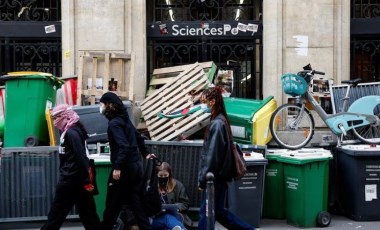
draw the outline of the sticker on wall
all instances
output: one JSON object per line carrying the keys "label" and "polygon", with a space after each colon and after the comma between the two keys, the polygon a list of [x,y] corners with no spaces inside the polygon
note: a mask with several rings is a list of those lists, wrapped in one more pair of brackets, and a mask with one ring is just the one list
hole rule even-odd
{"label": "sticker on wall", "polygon": [[258,30],[258,25],[256,24],[248,23],[247,30],[248,31],[253,32],[253,34],[257,32]]}
{"label": "sticker on wall", "polygon": [[248,25],[244,24],[239,22],[237,26],[237,28],[239,31],[246,32],[247,30]]}
{"label": "sticker on wall", "polygon": [[375,184],[369,184],[365,185],[365,201],[369,201],[376,200],[377,198],[377,185]]}
{"label": "sticker on wall", "polygon": [[209,29],[209,23],[201,22],[201,28],[204,29]]}
{"label": "sticker on wall", "polygon": [[64,57],[65,59],[69,59],[71,54],[70,55],[70,51],[65,51],[64,53]]}
{"label": "sticker on wall", "polygon": [[296,39],[296,46],[295,50],[297,54],[297,55],[302,56],[307,56],[308,50],[308,36],[302,35],[296,35],[292,37]]}
{"label": "sticker on wall", "polygon": [[45,26],[45,32],[46,34],[51,33],[52,33],[56,32],[55,25],[48,25],[50,26]]}
{"label": "sticker on wall", "polygon": [[159,24],[160,33],[161,35],[168,34],[168,32],[166,24],[161,24],[160,26]]}

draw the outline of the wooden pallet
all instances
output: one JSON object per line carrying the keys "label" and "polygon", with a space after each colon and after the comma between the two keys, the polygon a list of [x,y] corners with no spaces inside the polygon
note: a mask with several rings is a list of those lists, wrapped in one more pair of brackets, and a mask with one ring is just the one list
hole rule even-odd
{"label": "wooden pallet", "polygon": [[[172,80],[172,79],[176,77],[182,72],[187,69],[191,66],[191,64],[189,65],[185,65],[168,67],[156,69],[154,69],[152,76],[149,83],[149,87],[147,91],[146,96],[150,96],[153,92]],[[211,83],[212,81],[217,69],[217,66],[212,62],[201,62],[203,63],[199,63],[199,64],[203,69],[209,79]]]}
{"label": "wooden pallet", "polygon": [[186,137],[194,133],[208,124],[210,116],[210,114],[200,110],[192,114],[172,119],[168,118],[160,118],[157,114],[161,113],[166,114],[193,106],[197,98],[192,95],[208,87],[211,83],[201,67],[198,63],[190,65],[176,77],[173,78],[167,83],[160,88],[156,90],[141,103],[141,108],[144,119],[151,138],[153,140],[161,140],[166,141],[175,140],[183,135]]}
{"label": "wooden pallet", "polygon": [[[129,89],[127,90],[125,70],[126,62],[130,62],[128,66],[130,70],[129,72],[129,76],[134,76],[134,54],[119,53],[101,52],[82,51],[80,54],[78,76],[78,95],[76,105],[85,105],[84,98],[88,97],[91,105],[95,104],[95,98],[100,96],[106,92],[111,91],[121,97],[133,100],[133,77],[129,77]],[[117,79],[117,89],[109,89],[109,82],[113,79]]]}

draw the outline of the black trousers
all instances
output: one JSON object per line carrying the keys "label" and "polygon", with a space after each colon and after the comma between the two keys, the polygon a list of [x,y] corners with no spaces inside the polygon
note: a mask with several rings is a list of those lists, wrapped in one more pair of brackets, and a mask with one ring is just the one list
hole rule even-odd
{"label": "black trousers", "polygon": [[119,180],[114,180],[112,177],[112,170],[109,176],[108,181],[106,204],[105,210],[103,214],[102,230],[111,230],[114,225],[121,210],[124,209],[126,216],[125,215],[126,226],[137,225],[139,226],[140,230],[150,230],[151,226],[149,220],[146,216],[141,203],[144,186],[143,181],[143,169],[142,162],[137,162],[135,163],[129,164],[121,170],[121,176]]}
{"label": "black trousers", "polygon": [[83,186],[73,181],[62,181],[60,180],[57,185],[54,199],[50,210],[48,215],[48,219],[44,226],[40,229],[45,230],[59,230],[66,218],[69,213],[73,207],[75,205],[81,220],[86,230],[100,230],[100,221],[98,216],[96,212],[96,208],[95,203],[93,196],[83,188]]}

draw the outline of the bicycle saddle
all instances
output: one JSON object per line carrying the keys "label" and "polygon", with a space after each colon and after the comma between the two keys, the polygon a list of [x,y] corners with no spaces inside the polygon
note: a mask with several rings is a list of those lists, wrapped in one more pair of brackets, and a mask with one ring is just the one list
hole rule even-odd
{"label": "bicycle saddle", "polygon": [[357,86],[361,81],[362,83],[362,79],[361,78],[357,78],[352,80],[345,80],[340,82],[344,84],[349,84],[353,86],[353,87]]}

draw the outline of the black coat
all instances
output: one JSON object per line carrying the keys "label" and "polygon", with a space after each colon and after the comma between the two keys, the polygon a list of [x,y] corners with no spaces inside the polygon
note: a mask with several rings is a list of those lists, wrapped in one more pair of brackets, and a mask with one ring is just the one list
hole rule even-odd
{"label": "black coat", "polygon": [[231,149],[228,131],[229,128],[222,118],[223,114],[218,114],[211,122],[207,127],[206,136],[203,145],[203,150],[201,155],[200,164],[200,169],[198,178],[199,182],[199,187],[204,189],[206,186],[206,175],[209,171],[213,173],[216,181],[229,181],[231,177],[232,164],[232,155],[230,149]]}
{"label": "black coat", "polygon": [[88,184],[89,182],[89,175],[88,171],[89,167],[89,160],[86,154],[85,142],[86,134],[77,126],[71,126],[67,131],[64,137],[61,141],[59,153],[60,161],[59,172],[60,170],[60,180],[66,180],[75,181],[83,185]]}
{"label": "black coat", "polygon": [[122,116],[117,116],[109,120],[108,129],[107,131],[109,140],[110,147],[112,168],[118,170],[119,170],[129,164],[141,160],[138,149],[144,157],[148,154],[148,152],[145,146],[144,140],[130,121],[128,115]]}

